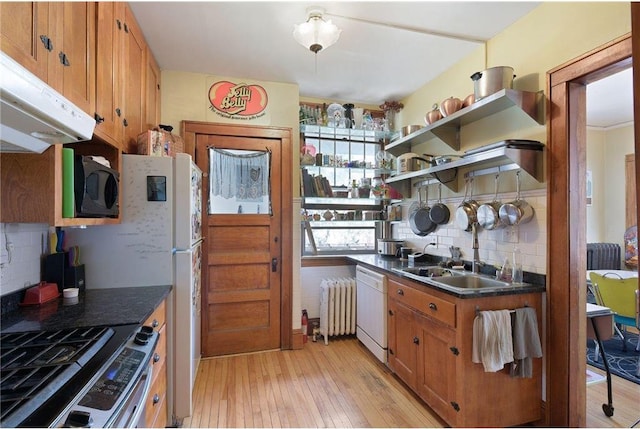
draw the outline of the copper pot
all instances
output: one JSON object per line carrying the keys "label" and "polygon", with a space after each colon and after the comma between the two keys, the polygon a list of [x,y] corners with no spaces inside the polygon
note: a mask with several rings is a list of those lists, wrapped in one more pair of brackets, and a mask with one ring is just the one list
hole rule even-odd
{"label": "copper pot", "polygon": [[462,108],[462,102],[459,98],[451,97],[444,100],[440,105],[440,111],[443,117],[447,117],[447,116],[451,115]]}
{"label": "copper pot", "polygon": [[427,112],[425,116],[425,122],[428,126],[429,125],[441,119],[442,119],[442,115],[438,108],[438,104],[434,104],[431,111]]}

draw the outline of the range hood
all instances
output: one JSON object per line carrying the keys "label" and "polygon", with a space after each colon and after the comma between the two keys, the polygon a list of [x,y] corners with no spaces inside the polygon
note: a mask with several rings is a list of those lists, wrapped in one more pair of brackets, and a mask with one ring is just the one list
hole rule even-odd
{"label": "range hood", "polygon": [[0,152],[29,152],[42,153],[53,144],[62,144],[90,140],[96,124],[95,120],[56,91],[0,50]]}

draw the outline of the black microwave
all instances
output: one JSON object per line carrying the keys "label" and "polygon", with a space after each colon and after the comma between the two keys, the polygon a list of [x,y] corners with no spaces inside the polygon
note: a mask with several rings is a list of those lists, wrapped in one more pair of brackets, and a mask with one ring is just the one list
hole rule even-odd
{"label": "black microwave", "polygon": [[85,156],[77,155],[74,162],[74,181],[75,217],[118,217],[119,211],[118,197],[119,193],[119,173],[115,170],[93,160],[89,157]]}

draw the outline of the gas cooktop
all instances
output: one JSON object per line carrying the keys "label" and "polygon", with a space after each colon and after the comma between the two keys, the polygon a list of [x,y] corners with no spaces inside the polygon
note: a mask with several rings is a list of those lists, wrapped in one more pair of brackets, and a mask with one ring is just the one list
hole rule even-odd
{"label": "gas cooktop", "polygon": [[[84,386],[88,378],[95,370],[95,366],[102,364],[104,358],[112,355],[131,334],[133,327],[86,327],[46,331],[0,334],[0,351],[2,358],[0,365],[0,427],[14,427],[22,425],[37,426],[48,426],[50,422],[38,420],[38,411],[44,414],[55,414],[63,410],[51,410],[54,403],[53,407],[64,408],[67,401],[74,397],[76,392]],[[65,400],[59,401],[60,396]]]}

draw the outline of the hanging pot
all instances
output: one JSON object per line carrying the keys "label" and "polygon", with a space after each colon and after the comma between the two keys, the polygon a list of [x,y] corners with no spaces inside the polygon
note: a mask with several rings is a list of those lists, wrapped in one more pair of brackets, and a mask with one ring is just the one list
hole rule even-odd
{"label": "hanging pot", "polygon": [[418,194],[420,203],[417,209],[411,214],[410,219],[410,226],[412,230],[415,234],[420,236],[424,236],[431,232],[433,227],[433,223],[429,217],[430,210],[427,204],[423,204],[421,197],[421,188],[418,188]]}
{"label": "hanging pot", "polygon": [[520,198],[520,170],[516,174],[516,200],[504,204],[500,207],[499,214],[501,221],[506,225],[515,225],[524,224],[528,222],[532,219],[534,214],[533,207]]}
{"label": "hanging pot", "polygon": [[[455,215],[455,222],[457,227],[467,232],[471,231],[472,227],[477,221],[477,210],[479,206],[477,202],[472,199],[473,189],[472,190],[473,178],[470,179],[465,182],[465,194],[463,202],[457,207]],[[469,186],[471,183],[471,192],[468,200],[466,199]]]}
{"label": "hanging pot", "polygon": [[489,230],[499,229],[505,226],[505,225],[500,218],[499,213],[500,207],[503,205],[497,200],[498,190],[499,173],[495,175],[495,192],[493,201],[491,202],[480,205],[477,212],[478,224],[483,228]]}
{"label": "hanging pot", "polygon": [[513,88],[514,70],[512,67],[504,66],[492,67],[481,72],[477,72],[472,75],[471,78],[474,82],[474,97],[476,102],[507,87],[509,89]]}
{"label": "hanging pot", "polygon": [[430,210],[430,218],[434,223],[438,225],[442,225],[448,223],[450,216],[450,212],[447,206],[441,202],[441,191],[442,185],[440,182],[438,185],[438,201]]}

